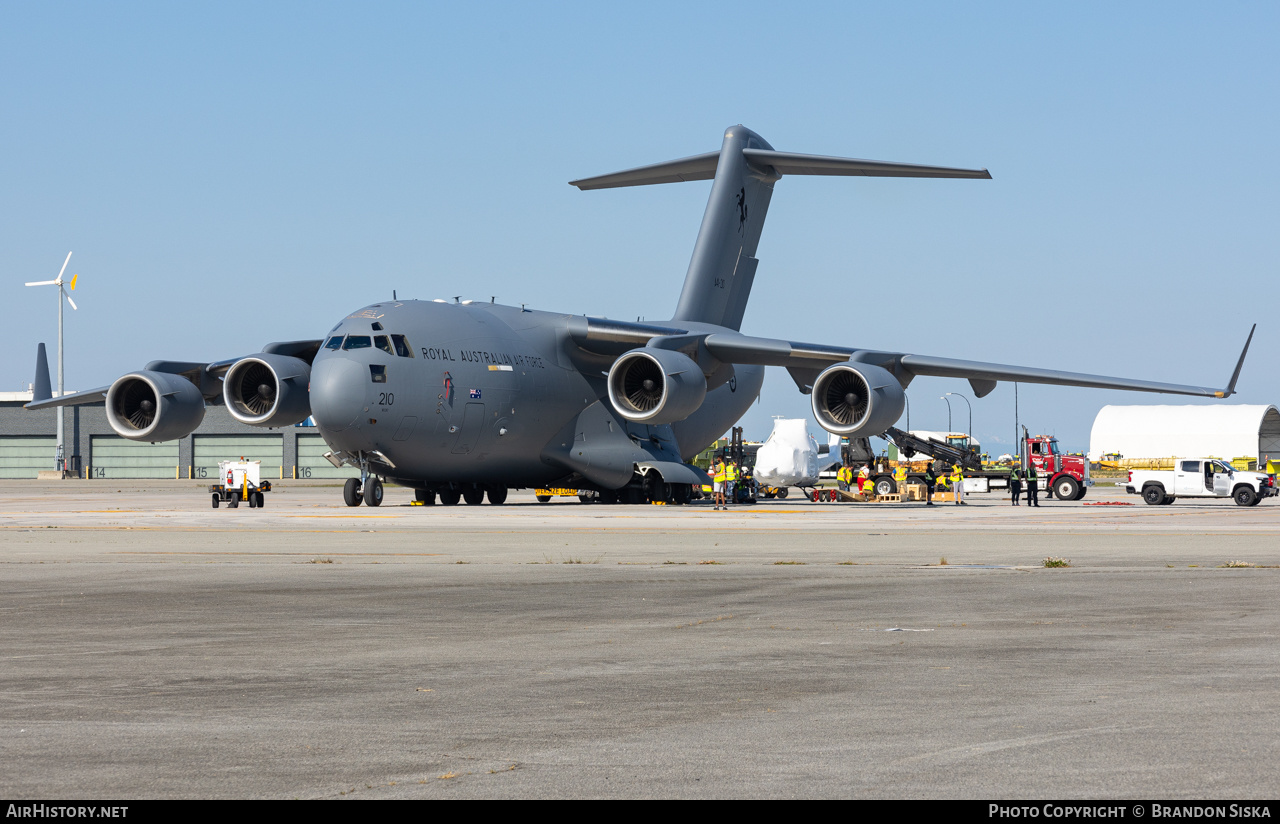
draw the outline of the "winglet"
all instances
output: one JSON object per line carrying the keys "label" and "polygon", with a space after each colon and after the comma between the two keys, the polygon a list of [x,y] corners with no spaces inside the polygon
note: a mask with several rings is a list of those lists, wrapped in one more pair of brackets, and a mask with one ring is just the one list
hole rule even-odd
{"label": "winglet", "polygon": [[1222,398],[1229,397],[1234,394],[1237,381],[1240,374],[1253,336],[1256,329],[1256,322],[1252,327],[1229,383],[1224,392],[1218,394],[1217,396]]}
{"label": "winglet", "polygon": [[40,401],[47,400],[52,397],[50,377],[45,344],[39,342],[37,351],[33,389],[33,401]]}

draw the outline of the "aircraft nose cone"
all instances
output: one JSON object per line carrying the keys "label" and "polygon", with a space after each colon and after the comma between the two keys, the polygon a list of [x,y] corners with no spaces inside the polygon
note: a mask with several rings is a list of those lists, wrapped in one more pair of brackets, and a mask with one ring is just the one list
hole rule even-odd
{"label": "aircraft nose cone", "polygon": [[359,417],[366,405],[367,378],[366,369],[359,364],[340,357],[322,359],[315,364],[311,376],[310,402],[313,418],[319,427],[334,432],[341,431],[352,425]]}

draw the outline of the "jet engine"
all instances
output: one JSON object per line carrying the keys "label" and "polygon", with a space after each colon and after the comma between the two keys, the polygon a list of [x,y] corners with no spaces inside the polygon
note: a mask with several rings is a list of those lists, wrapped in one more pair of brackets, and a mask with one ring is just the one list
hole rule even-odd
{"label": "jet engine", "polygon": [[870,364],[848,362],[834,365],[821,372],[812,388],[811,401],[814,414],[820,425],[830,433],[852,437],[868,437],[879,436],[901,416],[905,406],[905,396],[902,386],[892,374],[881,367]]}
{"label": "jet engine", "polygon": [[700,367],[691,359],[680,352],[653,348],[642,348],[625,353],[615,361],[608,374],[608,390],[610,402],[617,413],[629,421],[652,424],[668,424],[683,420],[699,408],[707,393],[706,379]]}
{"label": "jet engine", "polygon": [[232,417],[245,424],[264,427],[276,427],[289,426],[303,421],[311,414],[309,393],[310,367],[305,361],[284,355],[263,353],[239,360],[228,370],[224,378],[223,393],[225,404]]}
{"label": "jet engine", "polygon": [[189,380],[179,375],[152,371],[140,371],[123,376],[112,383],[107,392],[105,405],[108,421],[115,432],[131,440],[157,442],[185,437],[199,427],[205,414],[205,401],[199,389]]}

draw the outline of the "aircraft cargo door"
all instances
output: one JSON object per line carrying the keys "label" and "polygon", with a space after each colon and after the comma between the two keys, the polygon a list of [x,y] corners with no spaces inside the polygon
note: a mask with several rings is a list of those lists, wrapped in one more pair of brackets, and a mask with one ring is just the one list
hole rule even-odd
{"label": "aircraft cargo door", "polygon": [[466,403],[462,424],[452,451],[453,454],[465,454],[471,452],[475,446],[483,430],[485,412],[483,403]]}

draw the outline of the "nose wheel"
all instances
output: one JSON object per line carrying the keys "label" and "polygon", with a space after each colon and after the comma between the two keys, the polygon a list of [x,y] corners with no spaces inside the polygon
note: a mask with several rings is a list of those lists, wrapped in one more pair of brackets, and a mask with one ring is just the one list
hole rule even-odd
{"label": "nose wheel", "polygon": [[364,485],[363,494],[363,499],[366,505],[373,507],[379,506],[382,502],[383,498],[383,486],[381,481],[375,477],[370,477]]}
{"label": "nose wheel", "polygon": [[359,506],[362,502],[371,507],[380,505],[383,500],[383,483],[376,477],[369,477],[363,484],[357,478],[348,478],[344,484],[343,497],[346,505],[352,507]]}

